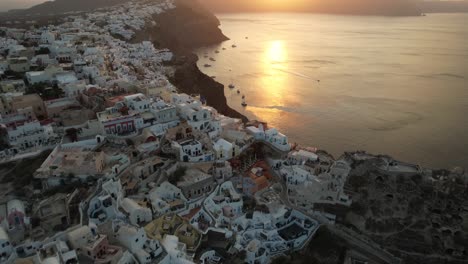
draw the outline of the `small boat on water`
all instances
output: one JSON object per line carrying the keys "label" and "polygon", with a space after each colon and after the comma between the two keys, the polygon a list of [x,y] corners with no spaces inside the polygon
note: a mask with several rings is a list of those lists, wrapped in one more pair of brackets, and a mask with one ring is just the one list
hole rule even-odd
{"label": "small boat on water", "polygon": [[231,89],[234,89],[235,87],[235,85],[231,83],[231,85],[230,83],[228,87]]}
{"label": "small boat on water", "polygon": [[244,100],[246,99],[243,99],[241,105],[244,107],[248,106],[247,105],[246,101]]}
{"label": "small boat on water", "polygon": [[209,60],[214,62],[215,61],[216,61],[214,58],[210,57]]}
{"label": "small boat on water", "polygon": [[213,66],[209,64],[206,64],[203,66],[207,68]]}

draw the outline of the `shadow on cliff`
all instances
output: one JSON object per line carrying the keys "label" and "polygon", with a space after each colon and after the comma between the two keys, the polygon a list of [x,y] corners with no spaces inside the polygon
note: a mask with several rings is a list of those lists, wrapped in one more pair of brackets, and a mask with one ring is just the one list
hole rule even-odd
{"label": "shadow on cliff", "polygon": [[149,40],[153,42],[156,48],[168,48],[175,53],[175,58],[173,64],[176,69],[174,76],[170,81],[177,87],[180,92],[191,94],[199,94],[206,98],[209,105],[217,109],[220,113],[233,118],[239,118],[246,122],[247,118],[227,105],[227,101],[224,92],[224,86],[201,72],[197,65],[198,58],[193,52],[194,49],[204,46],[220,43],[229,39],[219,29],[220,22],[213,14],[202,7],[197,1],[191,0],[176,0],[176,8],[159,15],[155,15],[156,26],[150,26],[146,27],[145,31],[139,33],[133,41]]}

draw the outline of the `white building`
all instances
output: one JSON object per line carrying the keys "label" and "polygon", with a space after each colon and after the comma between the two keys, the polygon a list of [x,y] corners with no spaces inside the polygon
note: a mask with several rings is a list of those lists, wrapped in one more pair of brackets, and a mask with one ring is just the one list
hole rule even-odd
{"label": "white building", "polygon": [[224,139],[223,138],[219,138],[215,143],[213,147],[216,154],[216,159],[221,160],[228,160],[234,157],[235,155],[235,151],[232,144]]}
{"label": "white building", "polygon": [[268,254],[268,250],[262,244],[259,240],[254,239],[247,245],[246,252],[246,259],[245,261],[250,264],[263,264],[268,263],[269,259]]}
{"label": "white building", "polygon": [[12,260],[16,258],[16,254],[15,254],[13,246],[11,243],[8,235],[3,227],[0,227],[0,263],[12,263]]}
{"label": "white building", "polygon": [[118,216],[124,216],[117,210],[117,206],[114,202],[111,195],[104,193],[99,195],[92,198],[89,202],[88,213],[89,221],[96,224],[101,224],[107,221],[115,218]]}
{"label": "white building", "polygon": [[138,94],[130,95],[124,97],[124,102],[128,108],[141,113],[142,112],[148,111],[150,109],[151,101],[151,100],[144,95],[140,93]]}
{"label": "white building", "polygon": [[183,193],[181,189],[170,183],[166,181],[160,184],[160,186],[155,188],[149,192],[148,197],[152,205],[154,213],[157,215],[161,215],[173,211],[183,210],[186,208],[187,200]]}
{"label": "white building", "polygon": [[90,227],[88,226],[82,226],[78,228],[71,231],[66,234],[66,238],[71,247],[75,249],[82,248],[88,244],[88,241],[92,240],[93,236],[93,234]]}
{"label": "white building", "polygon": [[41,35],[41,44],[53,44],[55,41],[55,35],[52,33],[48,31],[44,31]]}
{"label": "white building", "polygon": [[205,162],[214,160],[214,154],[210,151],[206,151],[203,146],[199,141],[191,139],[187,139],[179,141],[172,141],[172,147],[177,150],[180,161],[187,162]]}
{"label": "white building", "polygon": [[322,172],[317,175],[314,174],[314,170],[303,164],[295,165],[283,166],[280,171],[286,182],[290,193],[290,198],[293,203],[306,209],[313,209],[313,204],[318,203],[339,204],[347,206],[351,205],[351,199],[344,191],[344,185],[351,169],[349,165],[344,160],[340,160],[333,163],[329,170]]}
{"label": "white building", "polygon": [[289,145],[287,136],[279,132],[274,128],[265,131],[265,140],[270,143],[275,147],[282,151],[289,151],[290,149],[290,145]]}
{"label": "white building", "polygon": [[55,78],[54,78],[58,86],[62,88],[69,84],[76,83],[78,80],[74,72],[62,72],[55,74]]}
{"label": "white building", "polygon": [[177,111],[176,107],[174,105],[170,104],[167,103],[160,99],[155,100],[151,105],[151,111],[155,117],[157,122],[159,123],[163,123],[172,122],[178,120]]}
{"label": "white building", "polygon": [[141,223],[148,222],[152,220],[152,214],[151,209],[142,206],[132,199],[128,198],[124,198],[122,201],[121,206],[125,213],[129,219],[130,223],[134,225],[140,225]]}
{"label": "white building", "polygon": [[125,247],[133,254],[140,264],[154,263],[157,258],[159,262],[155,263],[168,263],[167,256],[161,245],[158,241],[154,240],[148,238],[144,229],[143,228],[139,228],[121,223],[116,223],[114,227],[115,237],[119,242],[119,243]]}
{"label": "white building", "polygon": [[10,145],[14,148],[20,148],[25,149],[37,146],[44,145],[48,142],[49,138],[52,138],[56,136],[51,125],[47,125],[43,126],[39,121],[35,120],[22,120],[8,123],[4,126],[8,133],[8,141]]}
{"label": "white building", "polygon": [[318,155],[312,152],[304,150],[299,150],[297,151],[293,151],[288,154],[288,161],[289,161],[293,164],[303,164],[307,162],[315,162],[319,160],[319,159]]}
{"label": "white building", "polygon": [[283,134],[277,131],[277,129],[273,128],[269,129],[265,131],[263,125],[259,123],[258,127],[252,126],[250,126],[246,128],[246,132],[253,136],[257,141],[262,141],[270,144],[274,147],[281,151],[290,151],[291,148],[288,142],[288,137]]}
{"label": "white building", "polygon": [[173,264],[191,264],[195,263],[191,261],[190,258],[187,253],[187,249],[185,244],[180,242],[178,236],[166,235],[163,240],[162,243],[170,258],[170,263]]}
{"label": "white building", "polygon": [[50,83],[51,81],[51,79],[49,75],[44,71],[34,71],[32,72],[27,72],[25,76],[29,84],[31,85],[43,83]]}
{"label": "white building", "polygon": [[207,210],[215,221],[216,227],[224,227],[230,225],[232,221],[243,214],[242,207],[243,209],[243,201],[241,195],[237,193],[231,181],[229,181],[222,184],[215,189],[215,191],[208,196],[203,203],[203,207]]}

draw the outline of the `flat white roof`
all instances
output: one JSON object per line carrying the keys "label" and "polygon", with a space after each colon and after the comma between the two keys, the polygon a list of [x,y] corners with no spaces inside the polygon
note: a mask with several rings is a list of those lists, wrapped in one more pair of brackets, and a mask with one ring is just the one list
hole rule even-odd
{"label": "flat white roof", "polygon": [[248,127],[245,129],[255,134],[258,133],[262,133],[262,132],[259,128],[252,126]]}
{"label": "flat white roof", "polygon": [[316,160],[318,159],[318,155],[314,153],[307,151],[303,150],[299,150],[299,151],[292,154],[295,156],[300,156],[305,157],[312,160]]}

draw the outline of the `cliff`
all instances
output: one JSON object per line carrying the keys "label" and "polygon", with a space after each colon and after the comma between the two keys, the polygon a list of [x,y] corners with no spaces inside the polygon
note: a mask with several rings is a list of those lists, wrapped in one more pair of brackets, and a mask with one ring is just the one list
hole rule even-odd
{"label": "cliff", "polygon": [[170,81],[177,87],[180,92],[191,94],[202,94],[207,100],[208,104],[216,109],[221,113],[227,116],[241,119],[245,122],[247,118],[228,106],[226,98],[224,94],[224,86],[201,72],[197,66],[198,57],[193,52],[194,49],[204,46],[219,43],[228,39],[219,28],[220,22],[212,13],[204,9],[197,1],[189,0],[176,0],[176,8],[172,10],[154,17],[158,26],[149,26],[143,31],[138,33],[134,41],[148,40],[152,41],[157,48],[168,48],[175,53],[176,57],[174,64],[176,70],[174,76]]}

